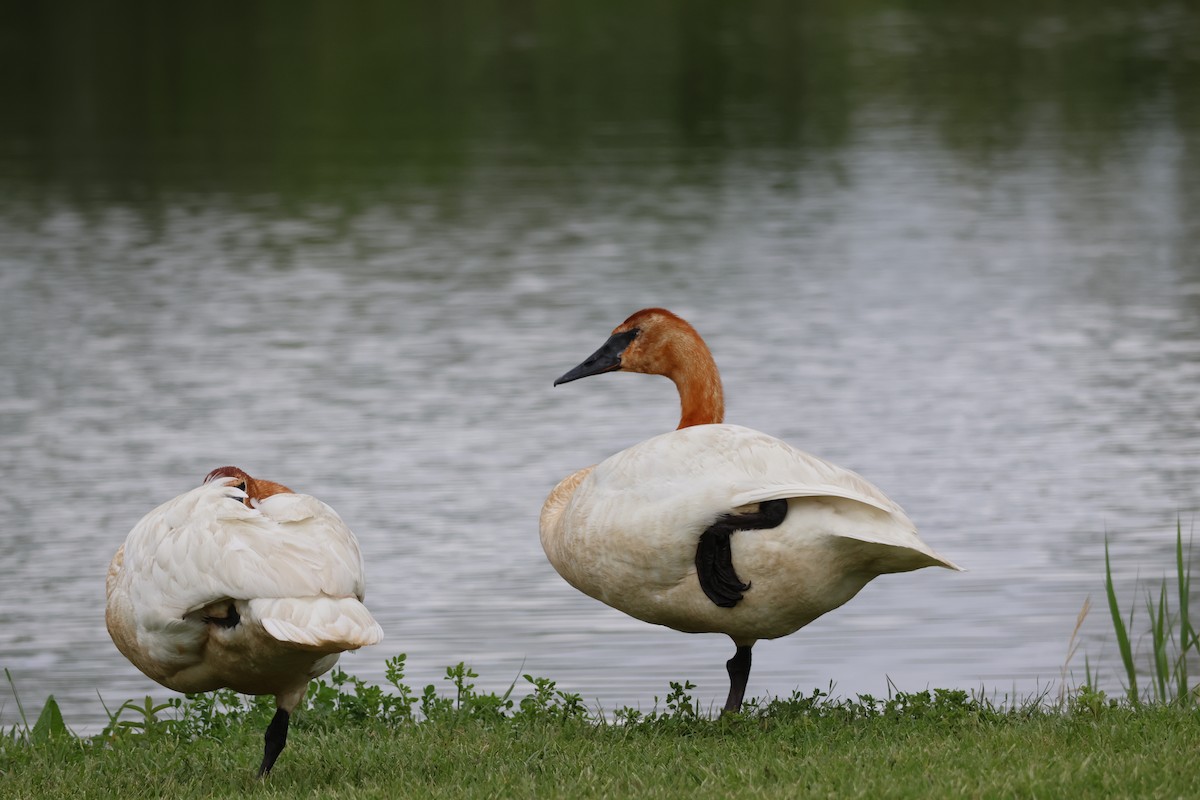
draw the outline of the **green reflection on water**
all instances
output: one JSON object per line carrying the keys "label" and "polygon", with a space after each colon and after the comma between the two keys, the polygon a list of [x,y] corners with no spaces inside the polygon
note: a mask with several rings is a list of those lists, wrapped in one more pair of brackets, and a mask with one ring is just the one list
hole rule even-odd
{"label": "green reflection on water", "polygon": [[397,184],[452,185],[479,164],[531,165],[570,173],[596,161],[710,163],[737,149],[782,148],[803,159],[838,151],[866,130],[891,129],[931,137],[966,160],[985,161],[1021,150],[1034,127],[1050,133],[1043,144],[1074,156],[1100,160],[1148,120],[1176,128],[1192,144],[1200,127],[1200,13],[1177,2],[1076,1],[967,4],[950,0],[822,2],[695,0],[559,3],[542,0],[457,0],[453,2],[81,2],[12,4],[0,14],[0,79],[7,103],[0,125],[0,182],[15,190],[41,187],[130,197],[161,191],[217,191],[311,199]]}

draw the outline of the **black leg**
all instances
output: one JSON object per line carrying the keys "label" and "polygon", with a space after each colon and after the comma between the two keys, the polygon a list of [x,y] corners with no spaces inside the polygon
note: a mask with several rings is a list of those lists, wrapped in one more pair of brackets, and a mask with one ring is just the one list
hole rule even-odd
{"label": "black leg", "polygon": [[290,714],[285,710],[279,707],[265,733],[264,740],[265,740],[264,757],[257,776],[261,778],[269,773],[279,755],[286,746]]}
{"label": "black leg", "polygon": [[751,668],[751,646],[737,646],[735,654],[726,664],[730,680],[730,691],[723,712],[740,712]]}

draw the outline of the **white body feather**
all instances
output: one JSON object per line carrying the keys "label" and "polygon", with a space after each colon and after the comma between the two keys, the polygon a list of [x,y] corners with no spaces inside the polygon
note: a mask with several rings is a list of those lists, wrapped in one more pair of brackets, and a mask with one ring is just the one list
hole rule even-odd
{"label": "white body feather", "polygon": [[[816,458],[763,433],[733,424],[691,426],[655,437],[616,454],[596,466],[571,475],[554,489],[543,508],[540,527],[542,544],[551,563],[568,582],[585,593],[639,619],[689,632],[724,632],[741,645],[789,634],[849,600],[876,575],[933,566],[960,569],[924,544],[902,509],[859,475]],[[694,560],[700,535],[721,516],[771,499],[788,499],[788,513],[783,523],[774,529],[739,531],[731,536],[732,561],[738,577],[751,586],[733,608],[718,607],[701,591]]]}
{"label": "white body feather", "polygon": [[[246,496],[228,477],[207,483],[159,506],[137,523],[109,567],[107,620],[110,633],[121,652],[149,677],[176,691],[196,692],[225,687],[252,694],[300,695],[309,680],[333,667],[340,652],[378,643],[383,632],[362,603],[365,587],[363,562],[355,537],[332,508],[310,496],[288,493],[271,495],[250,508],[237,501]],[[231,603],[240,618],[239,624],[225,628],[205,621],[205,617],[225,616]]]}

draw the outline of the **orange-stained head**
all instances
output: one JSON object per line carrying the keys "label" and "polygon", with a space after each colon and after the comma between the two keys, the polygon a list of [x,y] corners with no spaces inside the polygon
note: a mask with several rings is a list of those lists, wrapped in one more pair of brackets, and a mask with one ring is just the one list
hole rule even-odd
{"label": "orange-stained head", "polygon": [[247,496],[243,502],[248,506],[252,505],[251,500],[259,501],[276,494],[293,492],[287,487],[275,482],[253,478],[242,469],[232,466],[224,466],[213,470],[205,477],[204,482],[207,483],[219,478],[238,478],[238,483],[232,484],[237,488],[243,490]]}
{"label": "orange-stained head", "polygon": [[625,371],[667,376],[676,384],[681,398],[682,412],[679,428],[697,424],[717,423],[723,420],[723,392],[717,368],[707,345],[691,325],[675,314],[663,308],[647,308],[636,312],[615,328],[606,343],[583,362],[557,379],[555,385],[606,372]]}

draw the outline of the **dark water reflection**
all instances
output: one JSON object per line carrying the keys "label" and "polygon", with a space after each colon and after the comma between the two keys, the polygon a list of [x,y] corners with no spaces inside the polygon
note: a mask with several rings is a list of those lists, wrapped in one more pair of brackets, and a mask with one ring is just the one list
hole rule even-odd
{"label": "dark water reflection", "polygon": [[[643,626],[576,593],[553,573],[537,545],[537,514],[547,490],[565,473],[674,425],[678,406],[667,382],[620,375],[551,390],[552,379],[594,349],[613,325],[637,307],[665,304],[692,319],[709,340],[725,376],[730,417],[863,472],[906,506],[931,544],[972,571],[962,575],[928,571],[878,580],[851,604],[790,638],[758,647],[751,693],[783,693],[835,681],[843,693],[950,685],[1030,692],[1057,678],[1076,614],[1088,593],[1100,600],[1105,533],[1124,587],[1169,565],[1176,518],[1191,528],[1200,480],[1200,194],[1197,17],[1183,5],[1061,4],[1050,14],[1016,4],[983,16],[946,4],[645,3],[565,9],[479,2],[438,6],[293,4],[37,5],[3,11],[0,75],[9,110],[0,119],[0,663],[13,671],[27,706],[53,691],[78,723],[102,718],[96,688],[111,702],[158,690],[121,659],[103,631],[103,574],[108,558],[141,513],[229,462],[319,495],[344,513],[369,553],[370,599],[389,637],[382,647],[346,658],[347,669],[378,680],[386,654],[408,652],[414,683],[436,682],[444,665],[467,660],[487,687],[502,689],[521,671],[546,675],[604,705],[650,704],[671,679],[692,678],[705,702],[722,694],[728,642]],[[1087,654],[1115,686],[1114,649],[1100,613],[1085,628]],[[16,707],[0,700],[0,724],[12,724]]]}

